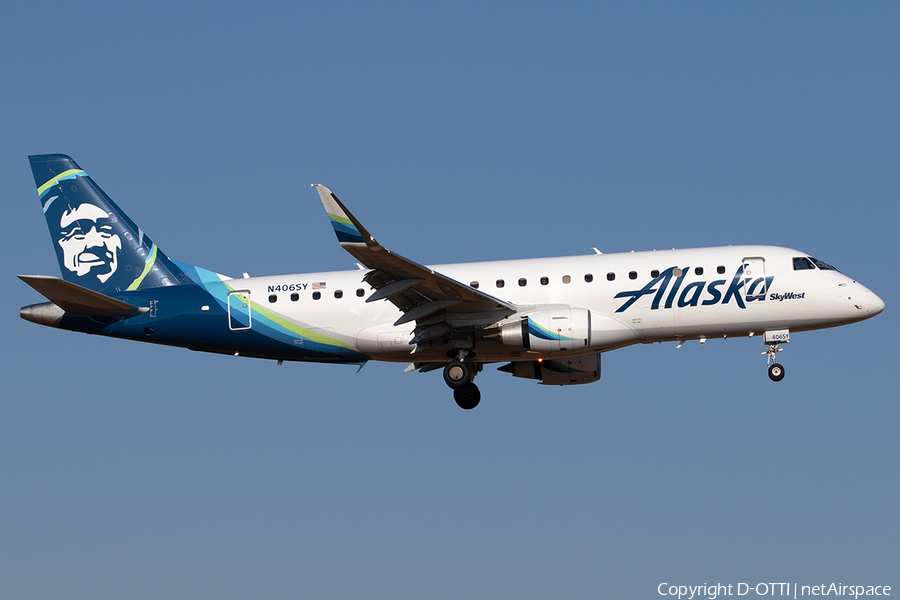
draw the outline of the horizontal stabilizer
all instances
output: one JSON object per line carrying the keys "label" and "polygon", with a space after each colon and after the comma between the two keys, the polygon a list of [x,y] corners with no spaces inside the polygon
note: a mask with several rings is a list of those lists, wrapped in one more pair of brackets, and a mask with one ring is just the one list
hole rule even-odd
{"label": "horizontal stabilizer", "polygon": [[46,276],[17,276],[23,281],[66,312],[96,316],[121,317],[128,317],[149,311],[147,307],[137,307],[56,277]]}

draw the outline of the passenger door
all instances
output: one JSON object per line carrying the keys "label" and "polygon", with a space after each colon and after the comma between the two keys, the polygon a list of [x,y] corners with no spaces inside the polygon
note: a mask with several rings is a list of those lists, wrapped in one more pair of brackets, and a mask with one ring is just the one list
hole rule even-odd
{"label": "passenger door", "polygon": [[766,277],[765,264],[765,259],[761,257],[749,257],[743,259],[743,270],[745,300],[749,302],[757,300],[764,300],[768,291],[768,281]]}

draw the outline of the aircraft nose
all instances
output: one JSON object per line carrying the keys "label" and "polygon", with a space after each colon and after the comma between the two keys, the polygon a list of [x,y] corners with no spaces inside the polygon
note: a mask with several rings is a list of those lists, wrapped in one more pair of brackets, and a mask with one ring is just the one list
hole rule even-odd
{"label": "aircraft nose", "polygon": [[867,290],[867,308],[872,317],[880,313],[885,309],[885,305],[882,299],[870,290]]}

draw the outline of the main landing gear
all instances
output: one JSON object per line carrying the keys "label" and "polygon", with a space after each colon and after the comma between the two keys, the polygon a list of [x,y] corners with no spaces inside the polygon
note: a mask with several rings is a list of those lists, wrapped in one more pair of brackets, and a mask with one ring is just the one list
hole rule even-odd
{"label": "main landing gear", "polygon": [[453,391],[455,400],[459,407],[466,410],[470,410],[474,408],[479,404],[481,397],[480,391],[473,381],[476,371],[475,364],[462,362],[465,354],[461,353],[459,357],[444,368],[443,376],[446,383]]}
{"label": "main landing gear", "polygon": [[454,390],[454,398],[459,407],[465,410],[470,410],[476,407],[479,403],[481,398],[481,394],[479,389],[473,382],[469,382],[459,388]]}
{"label": "main landing gear", "polygon": [[771,380],[775,382],[781,381],[785,375],[785,371],[784,366],[775,362],[777,352],[783,351],[783,348],[778,348],[778,342],[766,342],[767,350],[761,354],[767,355],[768,375]]}

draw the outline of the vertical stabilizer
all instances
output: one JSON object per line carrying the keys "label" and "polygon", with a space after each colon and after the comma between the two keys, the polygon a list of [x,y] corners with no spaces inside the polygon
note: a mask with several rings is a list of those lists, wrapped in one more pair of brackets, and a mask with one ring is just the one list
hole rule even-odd
{"label": "vertical stabilizer", "polygon": [[69,156],[58,154],[29,156],[42,207],[45,215],[64,279],[91,290],[107,293],[174,285],[190,282],[184,272],[167,257]]}

